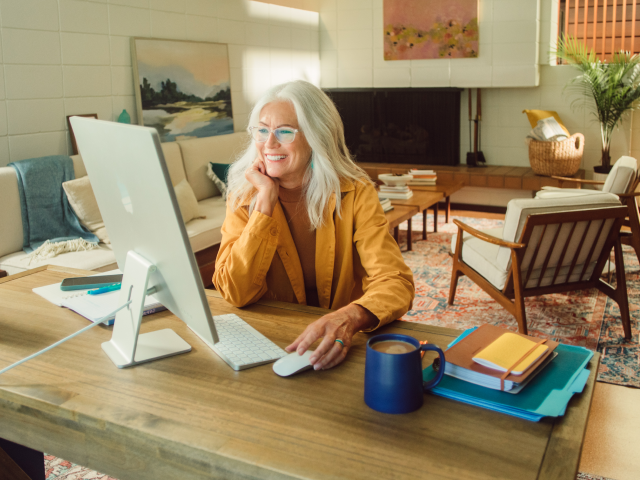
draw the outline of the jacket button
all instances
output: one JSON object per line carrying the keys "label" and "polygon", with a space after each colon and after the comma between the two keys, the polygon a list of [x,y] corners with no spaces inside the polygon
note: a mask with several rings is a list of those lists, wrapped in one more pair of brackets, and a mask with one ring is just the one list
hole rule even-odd
{"label": "jacket button", "polygon": [[275,227],[271,229],[270,232],[272,236],[276,236],[277,234],[277,230]]}

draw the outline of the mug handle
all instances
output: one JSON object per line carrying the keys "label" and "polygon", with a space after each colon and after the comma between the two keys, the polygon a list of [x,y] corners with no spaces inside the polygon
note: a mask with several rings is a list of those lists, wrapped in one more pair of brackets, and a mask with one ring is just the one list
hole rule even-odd
{"label": "mug handle", "polygon": [[438,369],[437,374],[435,378],[428,382],[423,382],[423,390],[425,391],[437,386],[442,379],[444,375],[445,365],[445,359],[443,351],[438,347],[434,345],[430,344],[422,344],[420,350],[423,352],[429,350],[437,352],[439,356],[441,368]]}

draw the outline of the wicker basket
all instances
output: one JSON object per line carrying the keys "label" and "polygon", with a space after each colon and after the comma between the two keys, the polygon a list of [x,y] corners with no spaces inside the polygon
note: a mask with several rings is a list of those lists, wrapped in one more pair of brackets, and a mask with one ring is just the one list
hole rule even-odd
{"label": "wicker basket", "polygon": [[584,136],[580,133],[576,133],[564,141],[552,142],[543,142],[532,139],[528,139],[529,157],[531,166],[534,172],[539,175],[550,176],[574,176],[578,171],[582,160],[584,148]]}

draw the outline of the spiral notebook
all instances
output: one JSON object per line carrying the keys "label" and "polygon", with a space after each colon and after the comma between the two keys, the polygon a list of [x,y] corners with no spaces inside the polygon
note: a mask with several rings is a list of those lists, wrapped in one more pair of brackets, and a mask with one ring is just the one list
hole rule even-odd
{"label": "spiral notebook", "polygon": [[[60,288],[61,283],[34,288],[33,292],[41,296],[55,305],[68,308],[83,316],[93,322],[95,322],[114,310],[119,306],[118,302],[120,291],[115,291],[98,295],[87,295],[88,289],[69,291],[62,291]],[[145,300],[143,315],[147,315],[167,309],[152,295],[148,295]],[[109,272],[102,272],[95,276],[104,275],[110,275],[123,273],[117,269]],[[115,316],[104,323],[111,326],[114,322]]]}

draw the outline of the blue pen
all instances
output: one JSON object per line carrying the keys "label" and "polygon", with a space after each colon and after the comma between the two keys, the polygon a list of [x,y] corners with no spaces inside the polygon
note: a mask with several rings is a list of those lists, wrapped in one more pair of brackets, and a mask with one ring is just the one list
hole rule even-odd
{"label": "blue pen", "polygon": [[121,287],[121,283],[118,283],[114,284],[103,287],[93,290],[89,290],[87,293],[90,295],[98,295],[103,293],[107,293],[113,291],[119,290]]}

